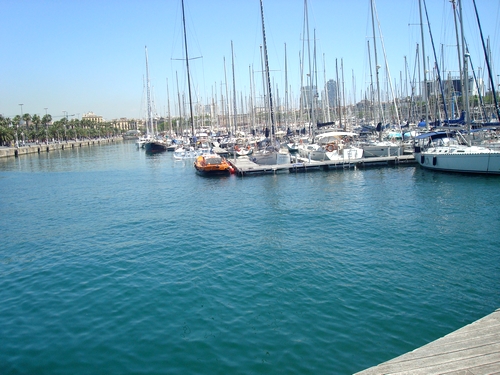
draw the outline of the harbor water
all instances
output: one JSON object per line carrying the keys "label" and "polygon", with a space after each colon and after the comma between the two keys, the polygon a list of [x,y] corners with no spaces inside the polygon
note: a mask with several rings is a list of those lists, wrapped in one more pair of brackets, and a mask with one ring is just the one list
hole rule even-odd
{"label": "harbor water", "polygon": [[500,308],[500,178],[495,176],[472,176],[432,172],[414,165],[257,176],[207,178],[196,174],[191,161],[174,161],[171,152],[148,156],[132,143],[120,143],[0,159],[0,374],[352,374],[424,345]]}

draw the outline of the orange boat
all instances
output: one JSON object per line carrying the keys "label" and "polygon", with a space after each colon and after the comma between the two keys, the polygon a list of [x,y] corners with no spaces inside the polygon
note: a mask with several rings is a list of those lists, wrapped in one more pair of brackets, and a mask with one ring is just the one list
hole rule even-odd
{"label": "orange boat", "polygon": [[226,160],[226,159],[216,154],[210,154],[206,155],[201,155],[197,157],[193,165],[200,174],[208,175],[227,174],[234,173],[234,169]]}

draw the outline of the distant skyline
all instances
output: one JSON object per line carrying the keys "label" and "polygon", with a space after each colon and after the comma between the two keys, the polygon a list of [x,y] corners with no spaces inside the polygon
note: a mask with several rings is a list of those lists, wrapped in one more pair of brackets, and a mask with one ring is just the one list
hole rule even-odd
{"label": "distant skyline", "polygon": [[[181,0],[0,0],[2,19],[0,26],[0,44],[3,53],[0,62],[0,114],[11,118],[22,113],[45,115],[45,108],[56,120],[66,113],[81,118],[84,113],[93,112],[109,120],[122,117],[145,118],[145,45],[148,49],[150,78],[156,111],[161,117],[167,114],[169,101],[171,115],[179,115],[178,97],[187,99],[187,89],[181,11]],[[306,80],[315,50],[318,92],[322,92],[326,81],[333,79],[343,85],[347,103],[361,100],[375,74],[370,0],[308,0],[309,46],[304,28],[304,0],[263,0],[266,34],[273,92],[284,103],[286,75],[290,100],[297,104],[300,95],[301,79]],[[234,50],[234,84],[236,88],[238,112],[242,111],[241,104],[251,93],[251,71],[257,101],[262,101],[263,86],[261,60],[262,31],[259,0],[185,0],[185,6],[193,101],[205,105],[228,94],[233,96],[233,63],[231,42]],[[408,89],[406,76],[414,77],[417,44],[421,44],[418,0],[377,0],[375,4],[379,23],[377,27],[377,57],[383,91],[388,92],[385,55],[394,89],[400,92]],[[428,13],[439,65],[445,75],[458,76],[458,61],[452,5],[449,0],[426,0]],[[500,67],[500,0],[476,0],[484,37],[490,40],[494,81],[498,90]],[[472,63],[489,88],[484,57],[472,0],[463,0],[464,26]],[[424,12],[425,55],[432,71],[434,64],[434,57]],[[303,57],[303,75],[301,71],[299,55]]]}

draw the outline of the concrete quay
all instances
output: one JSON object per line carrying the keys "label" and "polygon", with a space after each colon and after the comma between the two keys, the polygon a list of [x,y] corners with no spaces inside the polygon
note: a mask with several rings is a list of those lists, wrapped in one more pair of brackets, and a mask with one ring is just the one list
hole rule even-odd
{"label": "concrete quay", "polygon": [[56,142],[47,144],[43,143],[39,144],[28,144],[24,146],[16,147],[0,147],[0,158],[5,157],[17,157],[23,155],[38,153],[39,154],[59,150],[63,150],[107,144],[118,142],[124,139],[121,137],[113,137],[111,138],[88,139],[80,140],[73,140],[60,142]]}

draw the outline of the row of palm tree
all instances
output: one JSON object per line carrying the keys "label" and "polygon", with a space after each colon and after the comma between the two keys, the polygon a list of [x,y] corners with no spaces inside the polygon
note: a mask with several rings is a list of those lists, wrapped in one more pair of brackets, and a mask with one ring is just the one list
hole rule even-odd
{"label": "row of palm tree", "polygon": [[109,122],[98,123],[85,119],[70,119],[64,117],[56,121],[52,121],[52,117],[49,113],[41,117],[38,115],[23,114],[21,121],[21,116],[17,115],[11,119],[0,115],[0,146],[12,146],[24,142],[41,143],[57,141],[64,141],[80,139],[107,137],[115,136],[120,134],[120,130],[116,128]]}

